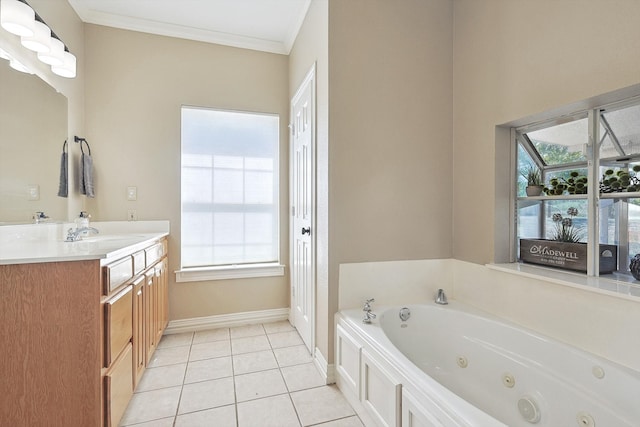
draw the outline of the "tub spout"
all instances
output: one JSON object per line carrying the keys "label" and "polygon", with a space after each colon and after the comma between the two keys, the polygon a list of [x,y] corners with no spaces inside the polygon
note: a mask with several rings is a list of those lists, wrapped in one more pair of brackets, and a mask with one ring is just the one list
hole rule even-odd
{"label": "tub spout", "polygon": [[438,304],[444,305],[448,304],[448,301],[443,289],[438,289],[437,298],[436,296],[435,303]]}
{"label": "tub spout", "polygon": [[371,312],[371,303],[375,301],[372,297],[371,299],[367,299],[364,305],[363,310],[365,314],[364,316],[363,323],[367,324],[371,324],[372,320],[376,318],[375,314]]}

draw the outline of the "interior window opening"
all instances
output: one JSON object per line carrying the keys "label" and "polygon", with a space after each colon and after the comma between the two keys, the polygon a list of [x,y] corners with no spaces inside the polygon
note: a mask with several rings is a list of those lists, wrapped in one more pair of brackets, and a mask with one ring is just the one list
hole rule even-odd
{"label": "interior window opening", "polygon": [[640,101],[635,99],[543,123],[521,127],[515,130],[517,153],[515,185],[516,203],[516,248],[518,261],[595,275],[610,274],[617,278],[640,279],[640,254],[637,271],[630,267],[631,261],[640,251]]}

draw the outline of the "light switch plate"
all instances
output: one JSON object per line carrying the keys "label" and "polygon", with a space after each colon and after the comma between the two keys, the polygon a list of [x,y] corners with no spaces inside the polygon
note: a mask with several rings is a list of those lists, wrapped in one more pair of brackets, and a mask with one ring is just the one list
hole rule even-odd
{"label": "light switch plate", "polygon": [[127,200],[130,201],[136,201],[137,199],[137,187],[135,186],[131,186],[127,187]]}
{"label": "light switch plate", "polygon": [[29,201],[36,201],[40,199],[40,192],[39,185],[28,185],[27,190],[27,196]]}

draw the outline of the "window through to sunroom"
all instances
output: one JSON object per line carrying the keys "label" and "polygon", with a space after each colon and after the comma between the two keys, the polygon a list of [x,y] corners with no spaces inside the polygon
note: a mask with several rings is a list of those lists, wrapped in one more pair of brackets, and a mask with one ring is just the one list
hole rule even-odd
{"label": "window through to sunroom", "polygon": [[[550,121],[524,126],[514,130],[517,147],[515,184],[516,204],[516,247],[519,261],[572,271],[579,271],[591,276],[611,274],[615,277],[631,280],[630,261],[636,254],[640,254],[640,98],[608,105]],[[640,261],[636,272],[640,275]]]}

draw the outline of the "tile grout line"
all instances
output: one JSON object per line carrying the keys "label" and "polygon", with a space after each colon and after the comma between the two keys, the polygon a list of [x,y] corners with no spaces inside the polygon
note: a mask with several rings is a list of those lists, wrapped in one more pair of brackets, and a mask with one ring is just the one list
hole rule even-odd
{"label": "tile grout line", "polygon": [[195,336],[195,332],[192,332],[191,339],[189,345],[189,352],[187,356],[186,367],[185,365],[185,370],[180,388],[180,394],[178,399],[178,403],[176,409],[176,413],[173,418],[173,426],[175,427],[177,420],[181,403],[186,378],[189,366],[191,353],[193,344],[193,341]]}

